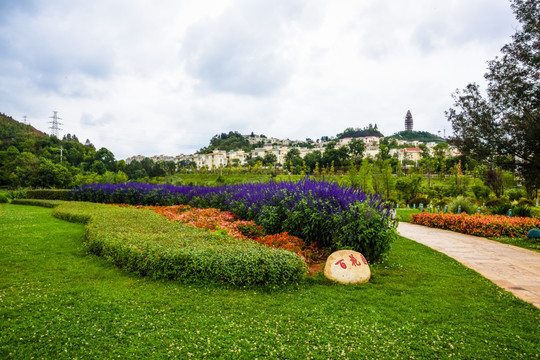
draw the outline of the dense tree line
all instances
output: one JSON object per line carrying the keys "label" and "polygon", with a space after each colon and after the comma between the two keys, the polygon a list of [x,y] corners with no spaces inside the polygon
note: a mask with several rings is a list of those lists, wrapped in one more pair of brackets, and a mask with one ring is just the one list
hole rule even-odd
{"label": "dense tree line", "polygon": [[385,137],[378,129],[377,125],[370,124],[364,128],[347,128],[342,132],[337,134],[335,138],[340,139],[350,137],[354,138],[363,137],[373,136],[380,137]]}
{"label": "dense tree line", "polygon": [[428,142],[442,142],[445,140],[437,136],[425,131],[414,131],[403,131],[396,133],[388,138],[400,140],[411,141],[420,141],[425,143]]}

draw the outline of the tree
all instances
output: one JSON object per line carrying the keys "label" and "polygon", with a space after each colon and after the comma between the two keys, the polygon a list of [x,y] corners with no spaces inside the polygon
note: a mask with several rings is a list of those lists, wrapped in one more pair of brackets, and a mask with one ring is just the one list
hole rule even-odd
{"label": "tree", "polygon": [[360,162],[362,158],[365,150],[366,148],[364,141],[359,139],[353,139],[349,142],[348,147],[349,153],[354,160],[356,162]]}
{"label": "tree", "polygon": [[171,176],[175,174],[177,170],[177,166],[176,162],[172,161],[166,161],[164,165],[165,165],[166,173]]}
{"label": "tree", "polygon": [[372,182],[373,176],[373,164],[368,161],[368,159],[363,159],[360,167],[358,173],[359,183],[359,187],[364,191],[374,191]]}
{"label": "tree", "polygon": [[98,161],[102,161],[107,168],[107,170],[112,171],[116,170],[116,161],[112,152],[105,148],[100,148],[95,154],[95,160]]}
{"label": "tree", "polygon": [[540,182],[540,122],[540,2],[536,0],[511,0],[511,6],[521,26],[513,36],[512,41],[501,49],[502,57],[498,57],[488,63],[488,70],[485,76],[487,83],[487,93],[483,97],[477,84],[470,84],[462,91],[457,91],[453,96],[455,103],[445,114],[452,125],[455,134],[449,141],[458,147],[463,154],[473,156],[480,160],[490,159],[493,155],[510,156],[514,159],[528,190],[529,194],[538,189]]}
{"label": "tree", "polygon": [[315,150],[315,151],[309,153],[305,155],[304,160],[306,162],[307,166],[309,169],[313,169],[314,172],[316,167],[318,171],[318,164],[322,163],[322,154],[319,150]]}
{"label": "tree", "polygon": [[296,148],[291,148],[287,153],[285,157],[285,161],[289,163],[294,161],[295,159],[300,157],[300,151]]}
{"label": "tree", "polygon": [[447,143],[439,143],[435,145],[434,150],[434,155],[440,163],[441,160],[446,157],[446,152],[447,152],[449,148]]}
{"label": "tree", "polygon": [[265,155],[263,159],[263,164],[266,166],[271,166],[277,163],[277,157],[274,153],[270,153],[270,152],[266,154]]}
{"label": "tree", "polygon": [[31,186],[41,188],[68,188],[72,182],[73,178],[70,172],[64,165],[60,164],[55,164],[51,161],[47,159],[41,158],[38,170],[36,175],[32,180]]}
{"label": "tree", "polygon": [[420,193],[422,181],[422,176],[418,175],[419,174],[415,174],[410,177],[398,178],[395,184],[395,187],[400,193],[404,198],[407,202],[415,197]]}
{"label": "tree", "polygon": [[103,162],[99,160],[96,160],[92,165],[90,169],[91,171],[96,173],[100,175],[104,175],[107,170],[107,169]]}
{"label": "tree", "polygon": [[324,150],[322,162],[326,165],[333,163],[337,166],[341,166],[345,164],[349,156],[347,147],[336,148],[337,143],[331,141],[326,147],[325,152]]}
{"label": "tree", "polygon": [[392,166],[391,161],[392,160],[388,159],[383,162],[383,163],[381,167],[381,180],[383,187],[382,191],[384,191],[386,195],[386,199],[390,198],[390,192],[394,189],[395,185],[395,179],[393,175],[392,174]]}

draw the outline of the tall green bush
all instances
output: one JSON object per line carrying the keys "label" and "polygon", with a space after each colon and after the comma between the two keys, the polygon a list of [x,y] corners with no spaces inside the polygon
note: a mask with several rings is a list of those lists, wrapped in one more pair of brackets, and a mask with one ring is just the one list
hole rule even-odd
{"label": "tall green bush", "polygon": [[448,209],[449,211],[454,213],[458,213],[459,207],[461,207],[461,212],[465,212],[468,214],[473,214],[477,212],[478,208],[478,206],[469,199],[462,196],[459,196],[454,199],[448,204]]}

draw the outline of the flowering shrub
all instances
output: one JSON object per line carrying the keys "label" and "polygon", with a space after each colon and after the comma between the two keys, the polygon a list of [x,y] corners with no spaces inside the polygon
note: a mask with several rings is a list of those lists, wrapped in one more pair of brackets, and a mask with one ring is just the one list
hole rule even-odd
{"label": "flowering shrub", "polygon": [[290,235],[286,232],[282,232],[284,233],[263,236],[253,239],[256,241],[267,246],[276,248],[283,249],[296,253],[306,260],[309,264],[314,261],[319,257],[319,251],[316,246],[318,244],[314,244],[308,247],[303,240],[297,237]]}
{"label": "flowering shrub", "polygon": [[510,217],[499,215],[482,215],[478,214],[470,215],[465,214],[423,213],[418,213],[410,215],[410,223],[450,230],[467,234],[485,237],[495,237],[499,236],[516,237],[520,236],[524,237],[531,228],[540,228],[540,219],[516,217]]}
{"label": "flowering shrub", "polygon": [[241,219],[253,221],[268,234],[275,234],[285,232],[303,239],[309,245],[316,243],[331,250],[336,250],[344,247],[361,252],[371,262],[376,262],[387,252],[396,235],[395,227],[396,223],[390,218],[390,208],[378,194],[371,194],[326,181],[317,181],[306,178],[296,183],[288,182],[236,185],[217,187],[203,187],[141,184],[97,184],[85,185],[72,191],[71,195],[73,200],[97,202],[125,203],[139,205],[176,205],[181,204],[204,208],[210,207],[233,212]]}
{"label": "flowering shrub", "polygon": [[177,221],[193,227],[202,228],[215,232],[221,232],[225,230],[227,234],[239,239],[248,239],[256,241],[267,246],[282,249],[296,253],[302,257],[307,261],[310,261],[319,253],[315,246],[308,246],[300,239],[287,233],[283,233],[271,235],[265,235],[261,227],[257,225],[252,221],[239,220],[233,213],[210,208],[206,209],[193,208],[187,205],[178,205],[165,207],[160,206],[143,208],[150,209],[172,221]]}

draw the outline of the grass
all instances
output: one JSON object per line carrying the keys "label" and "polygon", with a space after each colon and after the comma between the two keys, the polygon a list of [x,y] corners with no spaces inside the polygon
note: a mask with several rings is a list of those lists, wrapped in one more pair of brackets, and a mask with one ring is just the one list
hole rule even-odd
{"label": "grass", "polygon": [[538,252],[540,252],[540,239],[532,239],[524,237],[491,237],[489,239],[503,243],[520,247]]}
{"label": "grass", "polygon": [[345,286],[332,283],[319,274],[299,285],[272,292],[253,289],[234,289],[210,285],[187,285],[172,281],[154,281],[123,272],[101,258],[88,254],[82,245],[84,225],[61,221],[50,216],[51,209],[3,203],[0,220],[0,358],[26,359],[33,358],[236,358],[352,358],[465,358],[531,359],[540,357],[540,310],[518,299],[448,257],[407,239],[399,238],[385,264],[372,266],[372,281],[360,286]]}
{"label": "grass", "polygon": [[397,218],[399,221],[406,222],[410,222],[410,216],[411,214],[420,213],[420,210],[418,209],[397,209],[396,214],[397,214]]}
{"label": "grass", "polygon": [[213,186],[237,184],[256,182],[268,182],[272,179],[270,175],[262,174],[227,174],[225,173],[220,176],[219,174],[177,174],[172,177],[172,183],[176,185],[196,185]]}

